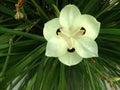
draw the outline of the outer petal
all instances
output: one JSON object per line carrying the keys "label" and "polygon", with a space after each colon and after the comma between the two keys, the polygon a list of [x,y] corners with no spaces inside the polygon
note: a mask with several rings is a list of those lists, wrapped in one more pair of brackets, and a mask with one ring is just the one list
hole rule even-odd
{"label": "outer petal", "polygon": [[67,44],[63,38],[58,36],[52,38],[48,41],[46,49],[46,56],[53,57],[57,57],[63,55],[67,52]]}
{"label": "outer petal", "polygon": [[89,15],[85,14],[87,15],[80,15],[77,17],[76,18],[74,25],[74,29],[75,27],[79,29],[82,27],[84,27],[86,30],[86,32],[84,36],[86,36],[92,39],[94,39],[98,36],[100,28],[100,24],[93,16]]}
{"label": "outer petal", "polygon": [[76,51],[81,57],[86,58],[94,57],[98,57],[98,47],[95,41],[89,38],[85,37],[84,37],[82,38],[81,38],[75,41],[75,47]]}
{"label": "outer petal", "polygon": [[49,21],[46,23],[45,23],[43,31],[43,34],[46,40],[48,40],[55,36],[57,36],[56,33],[57,29],[61,27],[60,22],[59,24],[59,20],[60,19],[57,18],[53,19]]}
{"label": "outer petal", "polygon": [[58,57],[61,62],[66,65],[70,66],[75,65],[82,61],[82,57],[81,57],[75,52],[73,52],[71,53],[68,52],[62,56]]}
{"label": "outer petal", "polygon": [[78,8],[74,5],[69,5],[65,6],[61,11],[60,14],[60,24],[61,24],[63,28],[68,29],[70,29],[72,26],[75,19],[75,17],[79,16],[80,14],[80,12]]}

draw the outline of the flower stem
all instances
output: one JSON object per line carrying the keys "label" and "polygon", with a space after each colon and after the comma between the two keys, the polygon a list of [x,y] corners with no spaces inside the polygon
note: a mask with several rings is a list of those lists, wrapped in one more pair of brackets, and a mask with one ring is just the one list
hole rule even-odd
{"label": "flower stem", "polygon": [[109,9],[119,1],[120,0],[113,0],[108,7],[107,7],[102,11],[98,14],[96,15],[96,19],[97,18]]}

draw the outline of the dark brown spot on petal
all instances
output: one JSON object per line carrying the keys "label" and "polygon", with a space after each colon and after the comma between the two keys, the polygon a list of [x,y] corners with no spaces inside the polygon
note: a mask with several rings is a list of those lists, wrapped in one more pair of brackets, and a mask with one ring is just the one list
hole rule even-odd
{"label": "dark brown spot on petal", "polygon": [[68,52],[74,52],[75,50],[75,48],[71,48],[73,49],[67,49]]}
{"label": "dark brown spot on petal", "polygon": [[82,26],[80,30],[81,30],[85,31],[81,34],[83,35],[86,33],[86,29],[83,27]]}
{"label": "dark brown spot on petal", "polygon": [[82,26],[80,30],[85,30],[84,26],[83,28]]}
{"label": "dark brown spot on petal", "polygon": [[59,35],[60,31],[61,33],[60,29],[61,28],[57,29],[56,34]]}

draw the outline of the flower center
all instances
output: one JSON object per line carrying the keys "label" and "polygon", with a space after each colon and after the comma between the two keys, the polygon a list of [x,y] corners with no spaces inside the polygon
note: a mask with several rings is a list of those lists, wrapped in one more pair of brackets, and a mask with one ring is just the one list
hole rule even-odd
{"label": "flower center", "polygon": [[64,38],[68,45],[68,47],[67,51],[70,52],[74,52],[75,51],[74,44],[73,40],[74,41],[73,39],[78,39],[86,33],[86,29],[84,27],[80,27],[82,28],[72,31],[68,32],[61,28],[57,29],[56,34],[61,37]]}

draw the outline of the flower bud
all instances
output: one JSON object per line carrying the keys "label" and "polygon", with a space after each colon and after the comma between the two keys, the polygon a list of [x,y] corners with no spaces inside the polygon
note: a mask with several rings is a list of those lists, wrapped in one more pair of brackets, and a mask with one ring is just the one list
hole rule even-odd
{"label": "flower bud", "polygon": [[22,13],[19,11],[17,11],[17,12],[14,17],[15,17],[16,20],[23,19],[24,17],[23,13]]}

